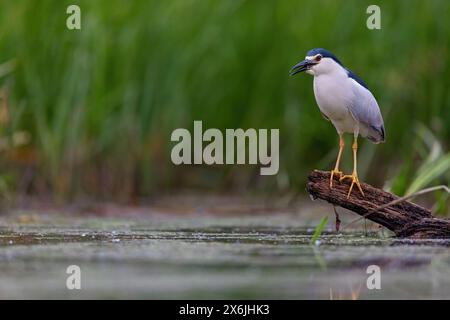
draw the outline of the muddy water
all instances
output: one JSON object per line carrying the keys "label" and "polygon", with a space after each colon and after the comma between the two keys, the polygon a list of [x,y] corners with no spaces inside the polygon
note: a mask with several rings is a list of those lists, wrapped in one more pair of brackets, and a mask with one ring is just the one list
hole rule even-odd
{"label": "muddy water", "polygon": [[[378,232],[370,232],[367,236],[359,229],[337,234],[331,231],[331,224],[316,246],[309,245],[314,223],[304,226],[305,222],[292,215],[264,215],[246,217],[177,216],[152,218],[56,218],[49,217],[21,223],[13,219],[0,220],[0,298],[61,298],[65,299],[94,298],[266,298],[313,299],[450,298],[450,250],[445,242],[400,242]],[[78,265],[81,270],[81,290],[68,290],[66,286],[66,270],[69,265]],[[378,265],[381,271],[381,289],[368,290],[366,268],[371,265]]]}

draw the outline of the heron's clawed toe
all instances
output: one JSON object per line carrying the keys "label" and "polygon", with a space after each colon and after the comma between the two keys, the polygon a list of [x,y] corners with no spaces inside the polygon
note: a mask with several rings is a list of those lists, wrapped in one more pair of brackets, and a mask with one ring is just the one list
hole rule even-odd
{"label": "heron's clawed toe", "polygon": [[339,180],[341,182],[345,180],[346,179],[352,179],[351,185],[350,186],[349,191],[347,195],[347,199],[349,198],[354,185],[356,184],[363,197],[364,195],[364,193],[360,184],[357,173],[355,172],[351,175],[346,175],[342,176]]}
{"label": "heron's clawed toe", "polygon": [[330,189],[334,188],[333,187],[333,182],[334,176],[338,177],[339,181],[342,176],[344,174],[340,171],[334,169],[329,173],[331,173],[330,178]]}

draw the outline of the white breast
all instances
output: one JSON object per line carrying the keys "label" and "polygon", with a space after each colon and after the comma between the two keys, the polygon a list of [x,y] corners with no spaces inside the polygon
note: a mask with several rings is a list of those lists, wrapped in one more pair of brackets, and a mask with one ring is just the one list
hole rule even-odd
{"label": "white breast", "polygon": [[353,98],[353,93],[350,81],[346,73],[335,72],[326,74],[316,75],[314,78],[314,92],[317,103],[321,111],[333,124],[339,133],[354,133],[357,124],[350,112],[349,109],[350,104]]}

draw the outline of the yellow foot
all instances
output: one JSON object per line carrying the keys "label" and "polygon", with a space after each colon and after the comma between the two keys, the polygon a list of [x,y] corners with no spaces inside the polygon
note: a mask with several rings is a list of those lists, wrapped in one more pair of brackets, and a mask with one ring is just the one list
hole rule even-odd
{"label": "yellow foot", "polygon": [[356,172],[355,172],[351,175],[346,175],[342,176],[339,180],[341,182],[346,179],[352,179],[351,185],[348,193],[347,198],[349,198],[354,185],[356,184],[361,194],[364,196],[364,193],[361,186]]}
{"label": "yellow foot", "polygon": [[330,183],[330,189],[332,189],[333,185],[333,180],[334,176],[338,176],[338,178],[342,177],[342,174],[344,174],[340,171],[336,170],[332,169],[334,170],[331,170]]}

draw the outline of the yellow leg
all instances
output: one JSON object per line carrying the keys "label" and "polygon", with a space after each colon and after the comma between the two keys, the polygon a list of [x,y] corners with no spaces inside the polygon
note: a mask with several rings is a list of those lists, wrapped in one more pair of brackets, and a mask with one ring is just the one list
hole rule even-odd
{"label": "yellow leg", "polygon": [[339,166],[341,157],[344,147],[345,142],[342,134],[339,134],[339,146],[340,146],[336,162],[335,167],[332,171],[331,169],[330,184],[330,189],[332,188],[333,182],[333,178],[335,174],[341,177],[343,172],[339,171]]}
{"label": "yellow leg", "polygon": [[346,175],[340,178],[340,182],[346,179],[352,179],[351,185],[348,193],[347,198],[349,198],[354,185],[356,184],[361,194],[364,196],[364,193],[361,186],[358,178],[357,169],[357,147],[358,149],[357,142],[357,136],[355,136],[353,145],[352,145],[354,161],[354,167],[352,175]]}

